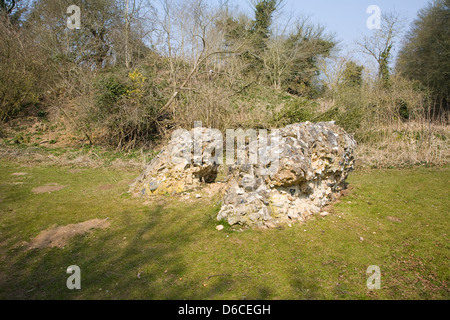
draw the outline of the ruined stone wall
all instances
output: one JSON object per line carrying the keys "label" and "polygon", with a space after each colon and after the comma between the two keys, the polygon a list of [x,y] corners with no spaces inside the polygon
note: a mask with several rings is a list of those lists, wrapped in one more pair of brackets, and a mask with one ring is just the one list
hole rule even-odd
{"label": "ruined stone wall", "polygon": [[[247,139],[246,143],[239,145],[235,153],[246,156],[237,159],[230,167],[225,194],[217,220],[225,220],[231,225],[240,225],[246,227],[275,227],[281,224],[304,221],[310,216],[318,213],[322,207],[334,200],[339,193],[345,186],[345,179],[354,166],[353,154],[357,144],[353,138],[333,122],[311,123],[307,122],[290,125],[278,130],[273,130],[269,135],[260,135],[255,139]],[[222,155],[223,139],[217,130],[202,128],[196,128],[190,131],[182,131],[174,136],[170,142],[133,183],[130,187],[130,192],[136,195],[173,194],[200,187],[204,182],[209,183],[214,182]]]}
{"label": "ruined stone wall", "polygon": [[[210,183],[215,181],[219,165],[216,157],[212,156],[215,144],[221,142],[221,134],[218,130],[203,128],[196,128],[190,131],[180,130],[174,133],[169,143],[150,163],[139,177],[134,180],[130,187],[129,193],[141,196],[159,194],[174,194],[200,187],[203,182]],[[198,154],[202,155],[199,159]],[[202,156],[207,154],[211,156]]]}
{"label": "ruined stone wall", "polygon": [[[280,224],[306,220],[308,216],[318,213],[322,207],[331,202],[345,185],[345,180],[348,174],[354,167],[353,152],[356,146],[354,139],[343,130],[332,122],[314,124],[309,122],[290,125],[280,130],[277,146],[268,151],[279,156],[279,163],[268,173],[267,164],[259,163],[255,165],[235,165],[230,168],[230,176],[222,206],[217,218],[225,220],[231,225],[238,224],[245,226],[275,227]],[[260,148],[257,152],[269,152]]]}

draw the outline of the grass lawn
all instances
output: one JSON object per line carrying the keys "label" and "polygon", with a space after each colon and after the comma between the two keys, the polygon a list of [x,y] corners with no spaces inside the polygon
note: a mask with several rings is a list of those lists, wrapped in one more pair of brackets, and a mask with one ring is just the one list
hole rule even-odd
{"label": "grass lawn", "polygon": [[[178,197],[162,197],[145,204],[143,199],[131,198],[127,193],[128,183],[140,173],[136,170],[90,169],[74,170],[70,168],[39,165],[29,167],[3,160],[0,164],[0,299],[376,299],[449,299],[449,257],[450,168],[431,168],[378,170],[353,172],[348,179],[352,190],[333,207],[333,213],[326,217],[317,217],[307,222],[282,229],[235,231],[228,226],[217,232],[215,217],[220,208],[219,197],[211,199],[206,197],[186,201]],[[95,218],[108,218],[111,226],[72,238],[64,248],[27,249],[26,244],[44,229],[86,221]],[[381,271],[381,290],[369,290],[365,284],[369,275],[365,272],[370,265],[378,265]],[[66,268],[77,264],[81,269],[81,290],[68,290]],[[66,187],[58,191],[35,194],[31,189],[51,183]],[[27,175],[12,175],[23,171]]]}

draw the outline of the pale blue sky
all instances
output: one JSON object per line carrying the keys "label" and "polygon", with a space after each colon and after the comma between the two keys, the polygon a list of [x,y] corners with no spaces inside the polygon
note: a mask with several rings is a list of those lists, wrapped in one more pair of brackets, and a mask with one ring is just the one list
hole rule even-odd
{"label": "pale blue sky", "polygon": [[[389,12],[396,11],[404,18],[405,26],[405,31],[409,29],[410,25],[417,16],[418,11],[427,6],[429,0],[326,0],[285,0],[284,14],[294,13],[300,15],[311,16],[311,21],[315,23],[319,23],[327,27],[327,31],[336,33],[337,39],[342,40],[341,46],[350,50],[355,49],[354,41],[360,38],[364,35],[369,35],[372,31],[367,28],[366,22],[370,15],[366,13],[367,9],[370,5],[375,5],[379,6],[382,12]],[[250,0],[231,0],[231,2],[237,5],[242,11],[252,14]],[[398,52],[399,44],[394,47],[394,55]]]}

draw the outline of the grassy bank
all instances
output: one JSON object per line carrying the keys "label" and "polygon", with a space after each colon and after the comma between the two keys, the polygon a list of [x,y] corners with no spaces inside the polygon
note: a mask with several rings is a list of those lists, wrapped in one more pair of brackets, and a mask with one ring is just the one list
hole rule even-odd
{"label": "grassy bank", "polygon": [[[450,202],[449,192],[450,168],[430,168],[359,171],[349,175],[350,192],[334,205],[329,216],[316,218],[304,224],[275,230],[248,230],[239,233],[227,226],[221,232],[215,229],[220,197],[203,197],[198,199],[191,194],[190,201],[180,197],[164,197],[147,201],[132,198],[126,193],[129,182],[140,173],[138,169],[78,168],[44,165],[25,166],[9,161],[1,161],[0,169],[0,298],[41,299],[449,299],[449,247],[448,243]],[[27,244],[40,232],[55,225],[61,226],[96,219],[108,218],[111,226],[71,238],[64,248],[27,249]],[[68,290],[66,268],[77,264],[81,269],[81,290]],[[372,264],[381,268],[381,290],[368,290],[366,270]],[[55,183],[65,188],[49,193],[34,193],[33,188]]]}

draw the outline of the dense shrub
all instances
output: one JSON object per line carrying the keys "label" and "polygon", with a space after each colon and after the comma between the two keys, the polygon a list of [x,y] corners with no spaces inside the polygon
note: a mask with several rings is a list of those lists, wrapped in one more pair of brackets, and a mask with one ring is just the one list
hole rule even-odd
{"label": "dense shrub", "polygon": [[130,72],[126,70],[114,69],[102,73],[94,81],[93,103],[85,116],[88,117],[87,121],[91,122],[97,133],[99,142],[114,146],[118,149],[130,149],[152,140],[158,133],[158,120],[160,115],[159,110],[163,104],[164,98],[159,90],[150,79],[137,69]]}

